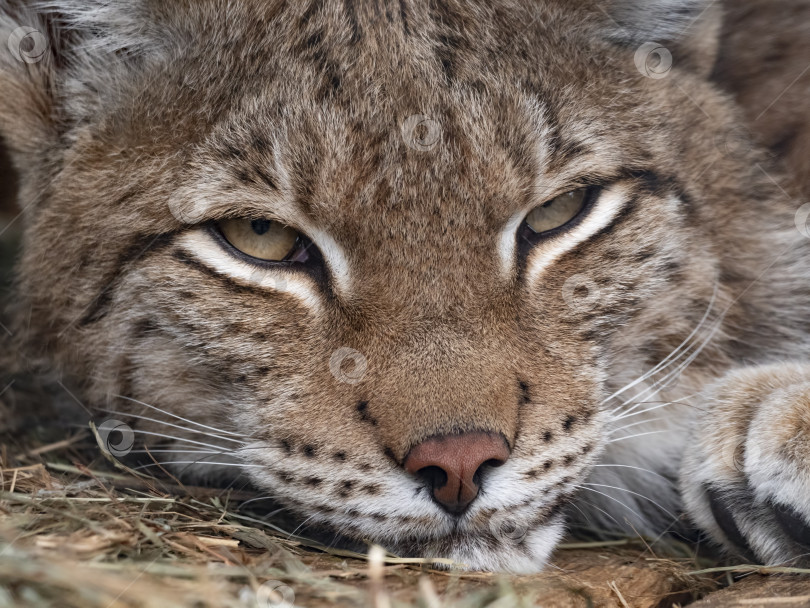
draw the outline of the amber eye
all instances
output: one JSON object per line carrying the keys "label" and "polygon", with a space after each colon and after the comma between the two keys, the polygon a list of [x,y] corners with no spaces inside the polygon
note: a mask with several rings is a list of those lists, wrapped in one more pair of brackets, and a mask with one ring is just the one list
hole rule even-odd
{"label": "amber eye", "polygon": [[526,218],[525,222],[532,231],[537,234],[545,233],[565,225],[575,218],[585,208],[591,188],[582,188],[559,196],[533,209]]}
{"label": "amber eye", "polygon": [[265,261],[280,261],[291,260],[299,250],[301,239],[298,232],[274,220],[261,219],[257,220],[241,219],[226,219],[218,222],[217,226],[224,237],[233,247],[250,257]]}

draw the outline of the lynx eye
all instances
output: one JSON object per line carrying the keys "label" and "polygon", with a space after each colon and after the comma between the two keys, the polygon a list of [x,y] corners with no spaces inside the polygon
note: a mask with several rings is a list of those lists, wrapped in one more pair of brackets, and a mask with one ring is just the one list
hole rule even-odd
{"label": "lynx eye", "polygon": [[221,234],[230,245],[243,254],[262,261],[306,261],[298,258],[300,253],[306,249],[302,247],[303,238],[297,231],[274,220],[262,219],[255,220],[243,219],[226,219],[219,221],[216,225]]}
{"label": "lynx eye", "polygon": [[526,224],[534,234],[542,234],[561,227],[567,224],[581,213],[587,204],[591,188],[582,188],[564,194],[548,201],[532,210],[525,219]]}

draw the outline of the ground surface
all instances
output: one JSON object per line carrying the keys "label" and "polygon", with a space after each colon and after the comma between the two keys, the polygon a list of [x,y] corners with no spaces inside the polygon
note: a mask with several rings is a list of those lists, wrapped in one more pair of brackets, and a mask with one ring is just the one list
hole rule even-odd
{"label": "ground surface", "polygon": [[251,493],[180,486],[173,481],[138,477],[106,460],[89,431],[75,430],[64,440],[31,444],[20,434],[0,436],[0,607],[41,606],[88,608],[137,607],[161,608],[331,606],[406,607],[500,607],[523,606],[561,607],[768,606],[810,606],[810,575],[759,574],[755,568],[738,568],[733,575],[739,579],[724,590],[732,576],[724,570],[698,571],[714,565],[690,556],[661,555],[638,540],[562,546],[547,573],[529,578],[435,570],[430,564],[332,550],[282,531],[241,506]]}

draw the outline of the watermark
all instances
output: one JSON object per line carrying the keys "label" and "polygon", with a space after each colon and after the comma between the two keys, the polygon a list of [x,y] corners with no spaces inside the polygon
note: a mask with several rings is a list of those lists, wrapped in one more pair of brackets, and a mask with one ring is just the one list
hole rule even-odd
{"label": "watermark", "polygon": [[673,62],[673,58],[669,50],[657,43],[651,42],[647,42],[640,46],[636,51],[634,57],[635,64],[639,72],[644,76],[653,79],[663,79],[668,75],[672,68]]}
{"label": "watermark", "polygon": [[504,544],[518,544],[523,541],[528,533],[528,528],[525,523],[520,521],[510,514],[504,511],[498,511],[492,515],[489,521],[489,528],[494,537]]}
{"label": "watermark", "polygon": [[806,203],[797,210],[795,217],[795,224],[800,233],[806,238],[810,238],[810,203]]}
{"label": "watermark", "polygon": [[12,31],[8,40],[8,47],[13,57],[18,61],[31,64],[36,63],[43,59],[48,48],[48,42],[45,36],[37,29],[29,26],[21,26]]}
{"label": "watermark", "polygon": [[280,291],[287,291],[288,287],[287,281],[285,277],[279,277],[272,277],[270,281],[270,286],[274,289]]}
{"label": "watermark", "polygon": [[115,457],[119,458],[127,456],[134,446],[135,440],[135,434],[131,427],[121,421],[113,419],[109,419],[100,424],[97,428],[98,434],[101,439],[106,450]]}
{"label": "watermark", "polygon": [[168,204],[169,209],[174,218],[183,224],[192,225],[198,224],[204,219],[205,215],[206,205],[201,201],[185,195],[174,195],[169,199]]}
{"label": "watermark", "polygon": [[733,157],[738,156],[748,151],[752,148],[752,133],[740,124],[727,131],[718,134],[715,139],[715,144],[717,148],[722,154]]}
{"label": "watermark", "polygon": [[432,149],[441,141],[442,135],[442,131],[440,123],[434,119],[424,115],[416,115],[406,118],[401,127],[403,139],[408,146],[413,149],[419,151],[428,151]]}
{"label": "watermark", "polygon": [[277,580],[272,580],[266,582],[259,586],[256,593],[256,604],[257,608],[293,608],[295,599],[295,595],[292,589],[288,586]]}
{"label": "watermark", "polygon": [[596,283],[588,277],[579,273],[568,278],[563,285],[562,290],[562,295],[563,299],[572,311],[579,313],[586,313],[594,309],[601,296],[601,292]]}
{"label": "watermark", "polygon": [[362,380],[367,370],[368,365],[366,357],[357,350],[347,347],[341,347],[336,350],[329,359],[329,368],[332,374],[338,381],[349,384],[357,384]]}
{"label": "watermark", "polygon": [[275,274],[268,274],[271,272],[267,268],[257,267],[250,271],[246,281],[252,284],[257,284],[263,287],[278,291],[284,292],[288,291],[288,282],[286,276]]}
{"label": "watermark", "polygon": [[752,467],[756,467],[759,463],[761,458],[761,450],[755,441],[751,441],[743,435],[739,435],[724,442],[721,459],[724,466],[746,476]]}

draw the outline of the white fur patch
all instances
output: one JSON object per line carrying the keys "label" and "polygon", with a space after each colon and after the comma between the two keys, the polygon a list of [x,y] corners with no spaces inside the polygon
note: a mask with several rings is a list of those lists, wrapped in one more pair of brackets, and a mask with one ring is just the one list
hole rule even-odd
{"label": "white fur patch", "polygon": [[528,258],[527,269],[528,284],[530,289],[534,289],[537,282],[544,272],[548,268],[562,255],[575,247],[600,230],[608,226],[625,205],[627,200],[627,185],[617,184],[602,192],[593,209],[583,221],[572,229],[536,246]]}

